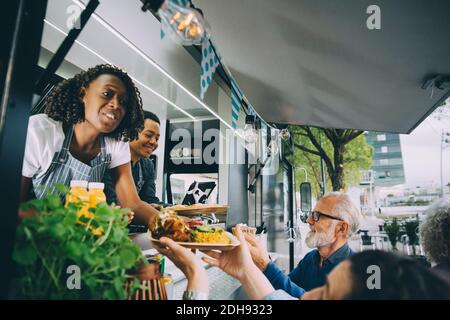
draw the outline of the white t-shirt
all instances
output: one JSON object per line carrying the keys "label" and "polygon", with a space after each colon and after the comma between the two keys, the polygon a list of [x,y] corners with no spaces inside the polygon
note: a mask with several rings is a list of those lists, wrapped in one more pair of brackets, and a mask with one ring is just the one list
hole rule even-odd
{"label": "white t-shirt", "polygon": [[[63,130],[61,122],[52,119],[44,114],[30,116],[28,127],[23,165],[22,171],[22,175],[30,178],[39,176],[44,174],[50,166],[55,153],[61,150],[65,136]],[[110,137],[105,137],[105,142],[106,152],[111,155],[110,169],[130,162],[130,150],[128,142],[118,141]]]}

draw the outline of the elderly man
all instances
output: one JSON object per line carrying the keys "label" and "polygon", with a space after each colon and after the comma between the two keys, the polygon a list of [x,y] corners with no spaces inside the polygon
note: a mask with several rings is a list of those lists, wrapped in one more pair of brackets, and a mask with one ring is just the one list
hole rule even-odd
{"label": "elderly man", "polygon": [[311,251],[302,259],[294,270],[287,276],[271,261],[267,252],[253,236],[246,234],[245,237],[250,246],[253,261],[264,274],[276,289],[281,289],[295,297],[301,297],[304,292],[324,285],[328,274],[341,262],[353,254],[346,240],[354,233],[358,231],[361,218],[361,214],[348,195],[334,191],[325,195],[320,199],[307,220],[311,230],[307,235],[305,241],[308,247],[317,249]]}
{"label": "elderly man", "polygon": [[450,284],[450,198],[445,198],[433,204],[426,212],[426,220],[420,227],[420,235],[422,244],[427,257],[433,266],[431,270]]}

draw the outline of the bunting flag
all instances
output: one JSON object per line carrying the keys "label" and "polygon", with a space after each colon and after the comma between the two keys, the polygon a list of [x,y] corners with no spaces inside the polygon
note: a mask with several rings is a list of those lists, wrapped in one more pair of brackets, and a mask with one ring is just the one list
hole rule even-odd
{"label": "bunting flag", "polygon": [[[183,7],[187,7],[188,5],[188,0],[168,0],[171,2],[179,6]],[[160,37],[162,40],[165,36],[165,31],[163,29],[163,25],[161,25],[160,36]]]}
{"label": "bunting flag", "polygon": [[231,125],[233,129],[237,129],[237,125],[241,108],[242,98],[243,100],[243,95],[237,84],[233,78],[231,78]]}
{"label": "bunting flag", "polygon": [[211,42],[209,39],[205,39],[202,44],[202,51],[201,72],[200,82],[201,88],[200,93],[201,99],[204,99],[204,96],[208,88],[211,83],[216,69],[219,64],[219,58],[221,57],[216,56],[215,50],[214,50]]}

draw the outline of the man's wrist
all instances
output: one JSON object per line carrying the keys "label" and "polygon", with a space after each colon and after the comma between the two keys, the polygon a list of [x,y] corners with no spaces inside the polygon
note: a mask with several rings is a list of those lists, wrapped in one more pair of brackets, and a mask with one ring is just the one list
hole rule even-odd
{"label": "man's wrist", "polygon": [[209,293],[200,291],[192,290],[185,290],[182,298],[184,300],[208,300],[208,294]]}
{"label": "man's wrist", "polygon": [[243,271],[242,279],[237,279],[240,280],[241,282],[246,280],[252,278],[252,276],[256,273],[261,272],[261,269],[255,264],[253,264],[249,266],[244,268],[244,273]]}
{"label": "man's wrist", "polygon": [[264,259],[257,264],[256,265],[260,271],[264,272],[267,268],[269,264],[271,261],[270,257],[268,255],[267,259]]}

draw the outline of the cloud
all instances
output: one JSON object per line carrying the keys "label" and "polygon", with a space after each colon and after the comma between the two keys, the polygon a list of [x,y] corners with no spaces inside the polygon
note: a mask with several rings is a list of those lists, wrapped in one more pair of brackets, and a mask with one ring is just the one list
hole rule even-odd
{"label": "cloud", "polygon": [[[430,116],[409,135],[400,135],[406,182],[409,185],[423,185],[432,182],[438,186],[440,185],[440,158],[441,130],[445,130],[450,131],[447,121],[439,121]],[[450,183],[450,148],[443,150],[443,168],[444,184]]]}

